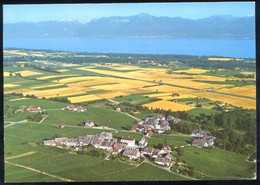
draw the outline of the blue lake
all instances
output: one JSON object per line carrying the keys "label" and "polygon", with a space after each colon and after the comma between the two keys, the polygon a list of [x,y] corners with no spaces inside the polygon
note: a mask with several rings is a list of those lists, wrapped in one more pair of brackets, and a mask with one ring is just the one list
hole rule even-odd
{"label": "blue lake", "polygon": [[123,53],[146,54],[183,54],[187,55],[210,56],[243,57],[241,58],[255,58],[255,40],[226,40],[204,39],[172,39],[150,38],[135,39],[131,38],[130,39],[114,38],[22,38],[16,39],[4,38],[4,48],[8,48],[12,47],[16,48],[37,49],[62,50],[63,51],[88,52],[109,53]]}

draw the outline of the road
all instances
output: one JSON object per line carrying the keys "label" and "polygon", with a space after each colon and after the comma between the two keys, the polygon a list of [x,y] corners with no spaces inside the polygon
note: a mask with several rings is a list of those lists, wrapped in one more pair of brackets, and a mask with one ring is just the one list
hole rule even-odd
{"label": "road", "polygon": [[[10,124],[9,124],[3,127],[5,127],[5,128],[16,124],[23,123],[27,123],[29,121],[27,120],[28,119],[16,122],[10,122]],[[8,123],[7,121],[6,123]]]}
{"label": "road", "polygon": [[135,117],[132,115],[128,113],[120,111],[118,111],[112,110],[119,113],[124,114],[136,120],[139,120],[139,118]]}
{"label": "road", "polygon": [[45,115],[39,123],[40,125],[48,116],[47,114],[46,117]]}

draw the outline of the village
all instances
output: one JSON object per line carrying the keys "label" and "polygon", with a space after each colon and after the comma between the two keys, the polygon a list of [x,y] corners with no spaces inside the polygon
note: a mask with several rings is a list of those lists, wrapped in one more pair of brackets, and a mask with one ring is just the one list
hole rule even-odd
{"label": "village", "polygon": [[[125,137],[117,138],[113,137],[113,134],[109,132],[102,132],[102,133],[95,135],[78,136],[77,138],[60,137],[49,140],[44,140],[42,144],[49,146],[53,146],[60,147],[64,146],[68,148],[72,148],[76,151],[82,151],[82,148],[86,146],[91,146],[98,149],[102,149],[108,152],[113,155],[120,155],[128,158],[134,160],[144,157],[144,158],[148,157],[155,163],[160,165],[169,166],[167,167],[174,165],[174,158],[172,154],[173,149],[169,145],[165,145],[161,148],[148,148],[148,141],[145,137],[144,131],[140,141],[136,141],[136,139],[129,136]],[[200,148],[203,147],[208,147],[213,146],[215,137],[210,134],[210,133],[203,130],[193,130],[191,135],[196,138],[192,141],[192,146],[196,146]],[[84,122],[88,127],[94,126],[94,122],[89,120]],[[67,126],[63,123],[59,124],[58,123],[58,127],[63,128]]]}

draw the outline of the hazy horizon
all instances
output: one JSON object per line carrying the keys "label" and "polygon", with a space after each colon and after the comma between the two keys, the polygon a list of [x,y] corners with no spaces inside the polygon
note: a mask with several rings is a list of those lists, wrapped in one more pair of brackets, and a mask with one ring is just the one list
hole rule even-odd
{"label": "hazy horizon", "polygon": [[25,23],[33,23],[50,22],[71,22],[69,21],[74,22],[72,21],[78,22],[82,24],[86,24],[91,22],[92,21],[96,19],[99,19],[113,17],[127,17],[138,16],[142,14],[148,15],[149,16],[160,17],[177,18],[185,19],[190,20],[198,20],[205,19],[213,17],[219,17],[217,16],[223,17],[221,16],[226,17],[224,16],[228,17],[241,18],[248,17],[252,17],[256,15],[239,16],[234,15],[230,14],[220,15],[212,15],[207,17],[201,18],[196,19],[186,18],[179,16],[172,17],[166,16],[157,16],[146,13],[141,12],[141,13],[133,15],[127,16],[105,16],[98,18],[94,18],[89,21],[90,22],[83,23],[76,19],[70,19],[54,20],[46,20],[37,22],[27,21],[22,21],[10,23],[5,23],[3,24],[8,24]]}
{"label": "hazy horizon", "polygon": [[58,21],[75,20],[81,23],[87,23],[94,19],[105,17],[118,16],[134,16],[142,13],[160,17],[180,17],[186,19],[193,19],[191,20],[201,19],[213,16],[224,16],[229,15],[237,17],[255,16],[255,2],[219,2],[215,3],[210,2],[206,3],[129,3],[83,4],[58,4],[50,5],[46,4],[36,5],[3,5],[3,23],[31,22]]}

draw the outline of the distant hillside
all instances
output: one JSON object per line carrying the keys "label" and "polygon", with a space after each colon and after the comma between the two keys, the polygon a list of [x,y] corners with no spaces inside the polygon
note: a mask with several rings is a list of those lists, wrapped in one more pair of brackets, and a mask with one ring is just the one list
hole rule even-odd
{"label": "distant hillside", "polygon": [[136,38],[193,38],[233,39],[255,39],[255,17],[244,17],[222,16],[213,16],[208,18],[195,20],[185,19],[178,17],[173,18],[167,17],[157,17],[146,14],[139,14],[135,16],[120,17],[122,16],[108,17],[104,17],[99,19],[95,19],[88,23],[82,24],[76,21],[65,21],[61,22],[57,21],[51,21],[35,23],[28,23],[24,22],[9,24],[4,24],[4,37],[8,38],[17,37],[86,37],[103,37]]}

